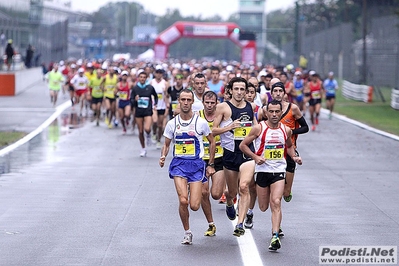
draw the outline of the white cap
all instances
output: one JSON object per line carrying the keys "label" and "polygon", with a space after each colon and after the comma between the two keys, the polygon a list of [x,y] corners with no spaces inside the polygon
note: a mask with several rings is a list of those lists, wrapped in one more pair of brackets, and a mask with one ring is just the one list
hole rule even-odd
{"label": "white cap", "polygon": [[310,77],[311,76],[316,74],[316,72],[312,70],[310,71],[309,72]]}
{"label": "white cap", "polygon": [[76,68],[76,64],[71,64],[70,67],[72,68]]}
{"label": "white cap", "polygon": [[85,69],[84,71],[84,68],[79,68],[78,71],[80,73],[84,73]]}
{"label": "white cap", "polygon": [[335,73],[331,71],[327,74],[330,76],[333,76],[334,74]]}
{"label": "white cap", "polygon": [[226,67],[226,70],[230,72],[231,71],[233,71],[233,66],[229,65]]}
{"label": "white cap", "polygon": [[89,62],[88,64],[87,62],[87,67],[89,68],[93,67],[93,64]]}
{"label": "white cap", "polygon": [[137,71],[137,69],[133,68],[131,70],[131,75],[136,75]]}
{"label": "white cap", "polygon": [[175,68],[180,69],[181,69],[181,64],[180,63],[176,63],[174,66]]}
{"label": "white cap", "polygon": [[161,65],[157,65],[155,69],[158,70],[163,70],[163,67]]}
{"label": "white cap", "polygon": [[64,65],[64,61],[62,59],[59,63],[60,66],[63,66]]}
{"label": "white cap", "polygon": [[137,71],[137,75],[139,75],[143,72],[145,71],[142,69],[140,69]]}
{"label": "white cap", "polygon": [[264,70],[263,70],[259,72],[259,77],[266,76],[267,74],[268,73]]}
{"label": "white cap", "polygon": [[299,71],[297,71],[293,74],[297,75],[301,75],[302,73]]}
{"label": "white cap", "polygon": [[128,71],[124,70],[125,71],[122,71],[121,75],[123,76],[124,75],[129,76],[129,75]]}

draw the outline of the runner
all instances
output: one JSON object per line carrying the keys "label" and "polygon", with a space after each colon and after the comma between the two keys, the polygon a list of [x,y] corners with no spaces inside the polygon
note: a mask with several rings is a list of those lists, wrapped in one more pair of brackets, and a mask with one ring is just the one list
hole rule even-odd
{"label": "runner", "polygon": [[58,69],[58,65],[54,64],[52,71],[48,72],[46,80],[47,80],[50,93],[51,102],[53,105],[55,108],[58,97],[58,94],[63,84],[64,79],[62,74]]}
{"label": "runner", "polygon": [[207,86],[210,90],[214,92],[218,95],[218,99],[221,101],[223,101],[223,97],[222,90],[224,83],[221,79],[220,81],[220,70],[218,67],[214,66],[212,67],[211,68],[211,81],[210,79],[207,83]]}
{"label": "runner", "polygon": [[[179,198],[179,212],[182,224],[185,231],[184,237],[181,243],[191,245],[192,241],[193,235],[190,229],[188,205],[194,211],[198,210],[200,206],[202,197],[202,182],[205,176],[211,176],[216,172],[212,165],[214,164],[215,144],[212,134],[207,122],[192,111],[192,105],[194,101],[194,97],[193,92],[184,88],[180,94],[179,101],[181,109],[180,114],[168,122],[164,132],[165,141],[162,150],[159,164],[162,168],[165,163],[165,159],[169,152],[171,142],[174,142],[173,157],[169,167],[169,177],[174,180],[176,191]],[[202,159],[204,154],[203,137],[206,137],[209,142],[209,148],[210,152],[209,165],[205,168],[205,163]]]}
{"label": "runner", "polygon": [[70,67],[70,69],[67,75],[66,87],[67,85],[69,93],[70,94],[70,98],[72,106],[73,107],[75,103],[76,99],[75,98],[75,91],[73,86],[71,83],[72,78],[77,74],[77,69],[75,64],[71,64]]}
{"label": "runner", "polygon": [[328,77],[324,82],[323,85],[325,91],[326,105],[327,109],[330,111],[329,115],[329,119],[333,118],[332,117],[332,114],[335,103],[335,99],[336,91],[338,88],[338,84],[336,80],[334,78],[334,74],[333,72],[329,72]]}
{"label": "runner", "polygon": [[[213,220],[211,204],[209,197],[210,193],[213,199],[218,200],[222,197],[226,184],[225,179],[223,173],[223,149],[221,146],[220,137],[219,135],[214,138],[216,147],[215,149],[214,164],[209,163],[210,161],[209,146],[210,144],[206,137],[203,138],[204,150],[205,150],[203,158],[207,166],[211,166],[215,168],[215,173],[208,178],[202,185],[202,196],[201,205],[206,218],[209,224],[208,230],[203,234],[206,236],[214,236],[216,233],[216,227]],[[211,131],[213,127],[213,122],[216,112],[216,108],[218,100],[217,94],[212,91],[206,91],[203,96],[203,101],[204,109],[199,112],[200,117],[204,118],[207,121]],[[209,184],[210,178],[212,181],[212,186],[210,191]]]}
{"label": "runner", "polygon": [[128,81],[128,79],[129,73],[126,71],[122,71],[121,76],[121,80],[117,83],[116,88],[117,86],[117,94],[119,98],[118,104],[118,108],[119,118],[121,122],[122,126],[123,134],[126,134],[126,128],[129,122],[130,117],[131,113],[131,95],[130,97],[131,91],[132,83]]}
{"label": "runner", "polygon": [[[281,247],[280,237],[279,233],[282,216],[281,207],[281,200],[284,189],[284,178],[286,166],[286,162],[285,158],[286,154],[290,155],[297,164],[302,164],[301,158],[296,155],[294,148],[291,142],[291,129],[279,122],[281,118],[282,110],[282,102],[273,100],[267,104],[265,112],[268,121],[263,121],[253,127],[249,134],[241,143],[239,147],[244,153],[255,161],[255,176],[259,207],[262,212],[266,212],[270,203],[272,226],[272,236],[269,249],[275,251]],[[254,153],[250,147],[254,140],[256,144],[256,153]]]}
{"label": "runner", "polygon": [[99,126],[99,123],[101,115],[101,108],[104,95],[103,84],[102,72],[99,69],[96,73],[96,76],[91,79],[89,83],[89,87],[91,88],[91,109],[92,109],[94,113],[93,117],[93,121],[96,120],[96,126]]}
{"label": "runner", "polygon": [[231,220],[235,220],[237,215],[233,203],[234,196],[235,198],[238,192],[240,197],[239,204],[239,212],[238,219],[233,235],[238,237],[245,234],[245,230],[243,227],[243,222],[247,212],[250,201],[250,197],[249,188],[254,181],[253,177],[254,171],[254,163],[252,159],[245,157],[239,148],[241,141],[247,136],[253,125],[257,123],[254,114],[254,106],[245,101],[245,94],[248,90],[248,84],[246,80],[240,77],[236,77],[230,80],[225,93],[231,94],[231,100],[222,103],[217,106],[212,132],[214,136],[220,135],[223,149],[223,159],[224,173],[228,189],[226,196],[226,211],[227,217]]}
{"label": "runner", "polygon": [[[147,152],[145,148],[146,146],[144,135],[144,130],[146,133],[146,138],[147,146],[149,146],[151,142],[151,129],[152,121],[153,107],[155,109],[157,105],[158,101],[158,96],[154,88],[150,85],[146,83],[147,73],[143,71],[139,71],[138,81],[136,85],[133,89],[131,97],[137,104],[136,106],[135,117],[136,124],[138,128],[139,133],[139,137],[140,143],[142,148],[140,152],[140,157],[145,157]],[[154,97],[154,104],[153,106],[152,99]]]}
{"label": "runner", "polygon": [[296,71],[295,74],[293,82],[296,93],[296,103],[301,111],[305,110],[304,109],[304,96],[303,92],[305,83],[303,79],[301,77],[302,73],[300,71]]}
{"label": "runner", "polygon": [[175,115],[174,113],[176,109],[178,106],[178,96],[182,89],[184,88],[183,83],[183,75],[181,74],[176,74],[175,78],[174,79],[176,83],[175,85],[168,88],[166,98],[170,98],[169,114],[169,118],[172,119]]}
{"label": "runner", "polygon": [[322,83],[317,73],[313,73],[313,75],[311,75],[311,80],[307,85],[309,89],[310,93],[309,107],[309,111],[312,125],[312,131],[316,131],[316,125],[320,124],[319,123],[319,117],[321,106],[321,99],[323,92]]}
{"label": "runner", "polygon": [[105,122],[108,127],[112,129],[112,124],[113,118],[116,118],[116,96],[115,94],[117,90],[116,91],[116,86],[118,82],[118,77],[116,73],[116,69],[112,67],[110,67],[108,72],[110,72],[103,78],[103,82],[102,85],[104,86],[105,92],[104,92],[106,112]]}
{"label": "runner", "polygon": [[83,105],[86,97],[87,89],[89,84],[89,80],[87,78],[84,74],[84,70],[83,68],[79,68],[78,70],[78,74],[73,77],[71,81],[71,83],[74,89],[76,102],[78,105],[80,102],[80,116],[82,116]]}
{"label": "runner", "polygon": [[155,135],[156,147],[157,149],[161,149],[162,145],[160,141],[163,134],[164,128],[165,114],[168,108],[167,100],[166,96],[169,85],[167,81],[163,77],[164,71],[160,65],[156,67],[155,78],[151,82],[151,84],[154,88],[157,94],[158,100],[157,106],[153,118],[153,124],[152,128],[154,137]]}

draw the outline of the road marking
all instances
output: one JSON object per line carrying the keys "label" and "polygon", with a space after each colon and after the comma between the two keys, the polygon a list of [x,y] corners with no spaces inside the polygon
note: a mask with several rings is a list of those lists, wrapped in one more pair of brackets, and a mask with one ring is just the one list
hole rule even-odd
{"label": "road marking", "polygon": [[[240,250],[243,263],[246,266],[263,266],[263,264],[258,251],[257,247],[255,243],[250,229],[246,229],[244,235],[239,237],[236,237]],[[237,223],[237,217],[235,220],[231,221],[234,229]]]}
{"label": "road marking", "polygon": [[[362,123],[355,120],[349,118],[343,115],[342,115],[334,113],[332,115],[342,121],[346,122],[364,129],[383,136],[399,141],[399,136],[393,134],[374,128]],[[322,107],[321,112],[327,115],[329,114],[329,110],[323,108]]]}
{"label": "road marking", "polygon": [[39,134],[45,129],[58,117],[59,117],[61,113],[71,106],[71,101],[68,101],[56,107],[56,111],[44,122],[37,128],[21,139],[14,143],[0,150],[0,157],[2,157],[22,145],[26,143],[33,138]]}

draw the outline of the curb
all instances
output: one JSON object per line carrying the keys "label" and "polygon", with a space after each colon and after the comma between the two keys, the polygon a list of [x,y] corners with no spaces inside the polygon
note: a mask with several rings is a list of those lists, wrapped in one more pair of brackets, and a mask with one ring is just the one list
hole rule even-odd
{"label": "curb", "polygon": [[20,146],[26,143],[39,134],[51,124],[57,117],[61,115],[61,113],[71,106],[71,101],[68,101],[56,107],[56,111],[44,122],[37,128],[21,139],[14,143],[0,150],[0,157],[2,157],[14,150]]}
{"label": "curb", "polygon": [[[399,136],[380,130],[372,127],[365,124],[352,119],[340,114],[333,113],[332,116],[340,120],[351,124],[357,126],[361,128],[386,137],[390,138],[394,140],[399,141]],[[321,111],[321,113],[328,115],[329,114],[329,110],[322,108]]]}

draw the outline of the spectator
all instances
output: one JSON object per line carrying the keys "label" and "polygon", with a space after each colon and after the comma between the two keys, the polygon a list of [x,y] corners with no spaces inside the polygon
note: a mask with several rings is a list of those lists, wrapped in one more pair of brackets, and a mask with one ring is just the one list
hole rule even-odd
{"label": "spectator", "polygon": [[7,71],[10,71],[11,65],[13,61],[14,49],[12,46],[12,39],[9,39],[8,42],[5,52],[6,56],[7,56],[6,61],[7,67]]}
{"label": "spectator", "polygon": [[29,44],[27,49],[26,51],[26,55],[25,64],[27,68],[31,68],[32,64],[32,62],[31,62],[33,57],[34,51],[33,47]]}

